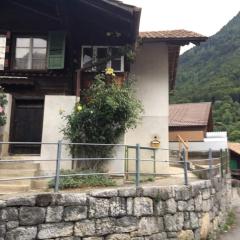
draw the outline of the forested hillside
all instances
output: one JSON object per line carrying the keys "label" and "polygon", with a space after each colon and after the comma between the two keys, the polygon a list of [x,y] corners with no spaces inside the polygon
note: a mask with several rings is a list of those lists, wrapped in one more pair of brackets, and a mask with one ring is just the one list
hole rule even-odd
{"label": "forested hillside", "polygon": [[176,88],[171,94],[171,102],[177,103],[182,102],[191,102],[212,101],[214,105],[214,114],[215,130],[228,131],[230,140],[235,141],[240,141],[240,13],[235,17],[216,34],[208,39],[208,41],[188,51],[181,56],[179,64],[176,84]]}

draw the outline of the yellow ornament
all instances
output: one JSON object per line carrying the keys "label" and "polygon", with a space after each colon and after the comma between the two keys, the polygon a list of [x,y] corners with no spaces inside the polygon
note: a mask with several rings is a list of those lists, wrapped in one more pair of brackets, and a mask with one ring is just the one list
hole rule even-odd
{"label": "yellow ornament", "polygon": [[79,113],[82,109],[82,106],[80,105],[77,106],[77,110]]}

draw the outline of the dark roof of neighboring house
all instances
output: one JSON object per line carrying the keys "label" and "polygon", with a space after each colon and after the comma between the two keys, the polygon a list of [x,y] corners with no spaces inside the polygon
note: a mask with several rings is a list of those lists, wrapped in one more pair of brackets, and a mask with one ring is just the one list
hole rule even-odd
{"label": "dark roof of neighboring house", "polygon": [[174,104],[170,105],[169,116],[169,126],[172,127],[178,127],[199,126],[207,126],[208,124],[209,118],[211,111],[211,103],[209,102],[205,102],[201,103],[192,103],[178,104]]}
{"label": "dark roof of neighboring house", "polygon": [[230,150],[235,153],[239,155],[240,155],[240,143],[235,143],[229,142],[228,144],[229,150]]}
{"label": "dark roof of neighboring house", "polygon": [[189,31],[182,29],[178,30],[172,30],[160,31],[140,32],[139,36],[140,36],[141,39],[148,41],[157,41],[170,42],[172,41],[182,43],[183,45],[187,44],[191,42],[197,44],[203,41],[207,40],[207,37],[195,32]]}

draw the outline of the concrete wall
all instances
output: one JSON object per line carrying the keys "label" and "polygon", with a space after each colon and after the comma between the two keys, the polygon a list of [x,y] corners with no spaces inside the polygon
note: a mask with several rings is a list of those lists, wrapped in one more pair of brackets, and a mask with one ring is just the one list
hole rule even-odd
{"label": "concrete wall", "polygon": [[10,240],[22,239],[26,240],[35,239],[64,239],[127,240],[194,239],[196,240],[207,239],[208,235],[217,231],[219,226],[223,225],[231,205],[231,183],[230,179],[217,179],[196,182],[188,186],[171,186],[163,187],[159,186],[143,187],[136,190],[136,188],[126,188],[102,190],[95,190],[88,193],[73,193],[41,194],[26,196],[17,196],[0,202],[0,238]]}
{"label": "concrete wall", "polygon": [[[136,81],[136,94],[138,99],[140,99],[144,107],[144,112],[142,118],[142,122],[138,125],[137,129],[129,130],[126,134],[125,139],[125,143],[130,145],[138,143],[144,146],[150,146],[150,142],[153,140],[154,136],[158,136],[161,142],[161,148],[168,148],[169,144],[168,139],[168,126],[169,104],[169,88],[168,65],[168,48],[166,44],[160,43],[144,43],[137,51],[136,59],[131,68],[131,72]],[[168,151],[158,151],[157,156],[158,159],[168,160]],[[144,163],[141,170],[152,171],[152,163]],[[157,168],[160,170],[162,168],[162,164],[157,164]],[[147,152],[145,158],[149,159],[150,155]]]}
{"label": "concrete wall", "polygon": [[[44,107],[43,127],[42,136],[42,142],[57,142],[63,139],[63,134],[61,131],[65,125],[65,120],[63,119],[63,115],[67,115],[71,113],[74,107],[77,100],[75,96],[51,95],[53,96],[47,95],[45,96]],[[42,145],[40,159],[45,160],[53,159],[55,160],[57,156],[57,145]],[[52,172],[55,168],[56,162],[41,162],[41,169],[44,173],[48,173]],[[62,150],[62,158],[67,158],[72,157],[69,155],[69,151],[65,145]],[[71,162],[62,162],[61,167],[67,169],[71,168],[72,164]],[[60,114],[61,110],[63,113],[62,115]]]}
{"label": "concrete wall", "polygon": [[[10,127],[12,104],[12,95],[10,94],[6,94],[7,96],[7,100],[8,102],[6,106],[5,107],[5,112],[7,117],[7,121],[5,125],[2,128],[2,141],[4,142],[8,142],[10,139]],[[1,148],[1,155],[4,156],[8,155],[9,145],[2,145]]]}
{"label": "concrete wall", "polygon": [[[192,152],[197,151],[195,152],[202,151],[209,151],[210,147],[213,151],[219,151],[221,149],[227,149],[228,147],[227,142],[223,141],[216,141],[214,142],[188,142],[189,146],[189,151]],[[178,150],[179,148],[179,143],[177,142],[170,142],[169,145],[171,150]]]}

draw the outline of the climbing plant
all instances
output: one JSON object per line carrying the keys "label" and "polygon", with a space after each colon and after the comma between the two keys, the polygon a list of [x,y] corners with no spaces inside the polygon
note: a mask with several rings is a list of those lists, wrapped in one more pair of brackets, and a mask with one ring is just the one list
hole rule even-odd
{"label": "climbing plant", "polygon": [[[75,143],[95,143],[114,144],[118,143],[123,134],[129,129],[135,128],[140,120],[140,115],[143,110],[140,101],[135,98],[133,82],[129,80],[122,83],[119,83],[116,79],[114,69],[108,68],[105,73],[97,74],[90,88],[82,92],[81,102],[77,103],[70,115],[64,116],[66,119],[66,125],[63,131],[66,138]],[[91,161],[83,161],[86,163],[81,162],[81,167],[84,168],[99,169],[102,165],[103,162],[100,158],[110,157],[112,152],[113,146],[86,146],[72,145],[70,150],[74,157],[88,157],[95,159]]]}

